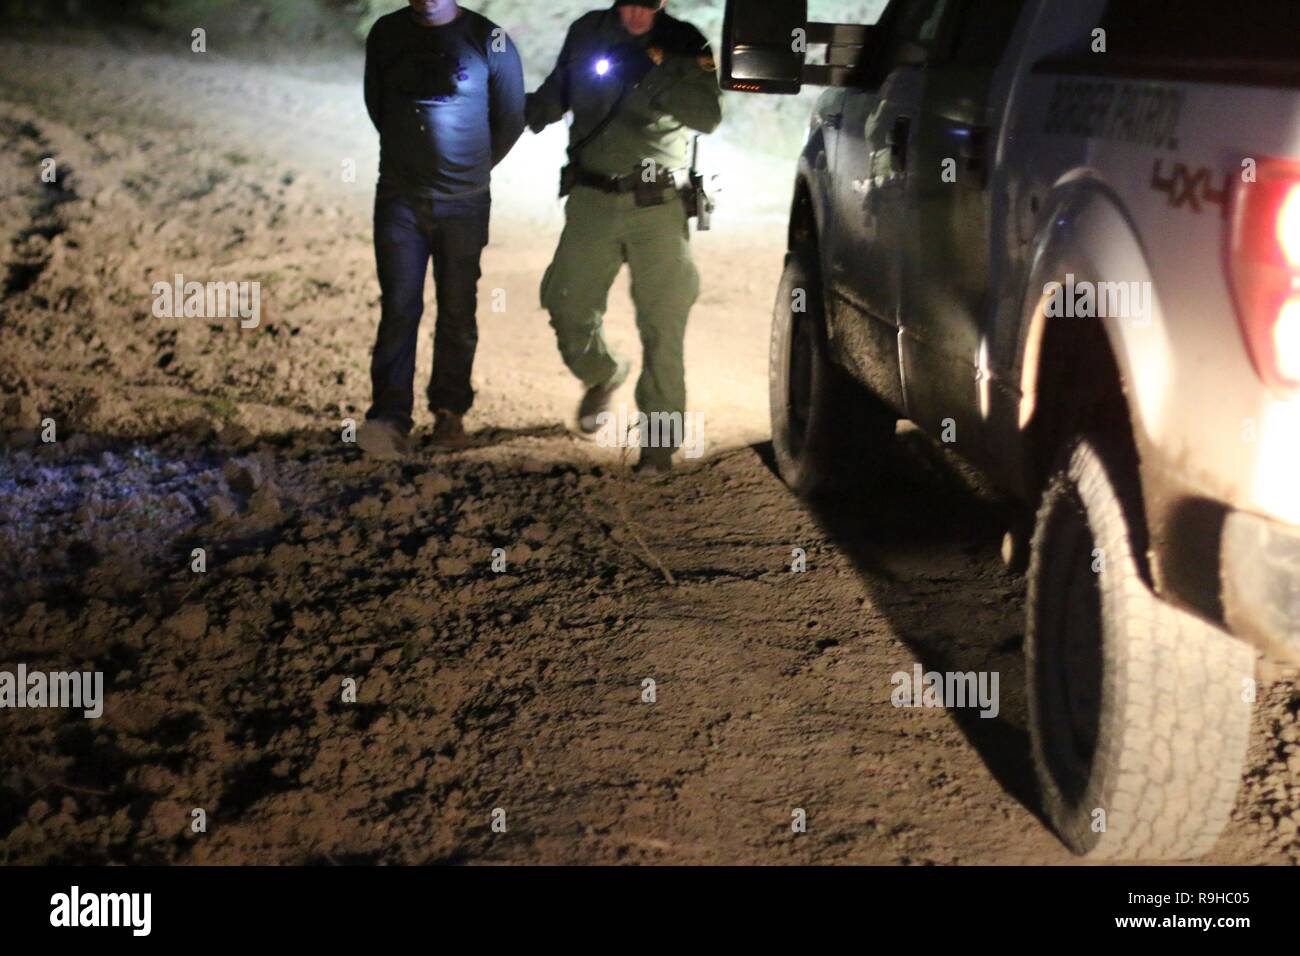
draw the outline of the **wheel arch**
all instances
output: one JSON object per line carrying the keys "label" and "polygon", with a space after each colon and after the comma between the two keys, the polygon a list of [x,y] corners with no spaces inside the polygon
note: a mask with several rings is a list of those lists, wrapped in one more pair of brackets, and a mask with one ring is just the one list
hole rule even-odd
{"label": "wheel arch", "polygon": [[801,162],[801,167],[796,179],[788,224],[787,247],[789,251],[806,247],[810,242],[820,249],[821,243],[823,215],[820,203],[816,197],[812,184]]}
{"label": "wheel arch", "polygon": [[[1114,477],[1132,487],[1127,517],[1140,570],[1150,584],[1152,577],[1148,551],[1151,538],[1146,504],[1150,490],[1140,464],[1150,431],[1150,412],[1166,398],[1157,393],[1165,378],[1153,372],[1169,361],[1166,330],[1148,260],[1135,224],[1124,212],[1119,197],[1100,179],[1083,171],[1060,182],[1046,206],[1035,242],[1030,278],[1025,291],[1020,352],[1019,427],[1025,440],[1025,483],[1035,494],[1042,489],[1067,442],[1083,430],[1104,431],[1113,438],[1128,474]],[[1140,318],[1053,317],[1048,314],[1049,283],[1064,283],[1071,274],[1077,283],[1127,282],[1151,289],[1148,314]]]}

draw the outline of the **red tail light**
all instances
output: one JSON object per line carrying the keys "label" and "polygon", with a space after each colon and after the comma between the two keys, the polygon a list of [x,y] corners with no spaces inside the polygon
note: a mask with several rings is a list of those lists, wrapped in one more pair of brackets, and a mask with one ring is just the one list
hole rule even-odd
{"label": "red tail light", "polygon": [[1300,390],[1300,162],[1265,160],[1258,163],[1256,181],[1239,185],[1232,214],[1229,268],[1240,323],[1246,344],[1257,372],[1269,387],[1289,395]]}

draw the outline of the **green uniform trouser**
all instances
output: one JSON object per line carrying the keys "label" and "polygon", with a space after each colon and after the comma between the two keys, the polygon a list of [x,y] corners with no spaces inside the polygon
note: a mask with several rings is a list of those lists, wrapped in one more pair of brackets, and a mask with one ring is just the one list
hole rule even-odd
{"label": "green uniform trouser", "polygon": [[688,221],[683,201],[674,197],[660,206],[636,207],[633,194],[610,194],[580,186],[571,193],[566,206],[566,224],[555,257],[544,278],[541,293],[543,307],[548,310],[565,365],[589,388],[607,382],[617,370],[617,360],[609,351],[602,329],[609,291],[624,261],[630,266],[637,325],[643,348],[643,368],[634,394],[640,413],[685,413],[684,336],[689,313],[699,294],[699,277],[690,253]]}

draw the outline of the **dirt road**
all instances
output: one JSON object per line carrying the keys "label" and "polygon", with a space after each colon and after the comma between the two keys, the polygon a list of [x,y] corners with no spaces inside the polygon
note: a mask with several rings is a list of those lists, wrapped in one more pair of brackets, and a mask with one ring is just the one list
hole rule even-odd
{"label": "dirt road", "polygon": [[[633,482],[614,451],[573,440],[564,427],[578,393],[561,364],[535,292],[561,223],[552,188],[563,133],[526,139],[497,176],[494,242],[485,259],[475,449],[374,466],[340,438],[344,420],[363,413],[377,304],[368,222],[376,145],[361,110],[355,62],[289,69],[190,57],[4,43],[0,48],[0,168],[5,282],[0,317],[0,379],[7,436],[0,452],[0,668],[103,670],[108,691],[102,720],[33,709],[0,713],[0,860],[11,862],[371,862],[1070,863],[1036,815],[1022,693],[1022,581],[1003,572],[996,554],[1006,515],[973,477],[913,433],[903,433],[887,478],[833,509],[807,510],[774,477],[766,451],[766,319],[780,266],[789,164],[722,141],[711,156],[733,173],[717,231],[697,239],[705,290],[688,335],[691,406],[706,413],[708,454],[666,484]],[[1292,675],[1268,666],[1249,773],[1234,821],[1212,859],[1232,863],[1295,863],[1300,806],[1300,703]],[[263,321],[155,318],[151,286],[179,273],[198,281],[261,281]],[[998,672],[1002,694],[998,715],[892,707],[893,675],[923,670]],[[615,343],[635,355],[635,329],[622,282],[609,317]],[[59,182],[41,184],[42,160],[56,160]],[[59,430],[55,445],[36,439],[46,418]],[[790,570],[800,548],[808,570]]]}

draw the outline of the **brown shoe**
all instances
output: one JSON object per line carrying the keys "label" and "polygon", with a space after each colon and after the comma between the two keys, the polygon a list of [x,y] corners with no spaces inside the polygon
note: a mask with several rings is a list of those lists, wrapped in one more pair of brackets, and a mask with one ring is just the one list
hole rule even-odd
{"label": "brown shoe", "polygon": [[362,424],[357,433],[357,444],[366,455],[377,460],[385,461],[398,460],[409,454],[409,443],[407,435],[394,423],[384,420],[368,420]]}
{"label": "brown shoe", "polygon": [[432,444],[439,449],[458,450],[467,448],[471,445],[471,441],[464,428],[462,416],[448,411],[436,411],[435,416],[435,425],[432,435]]}

